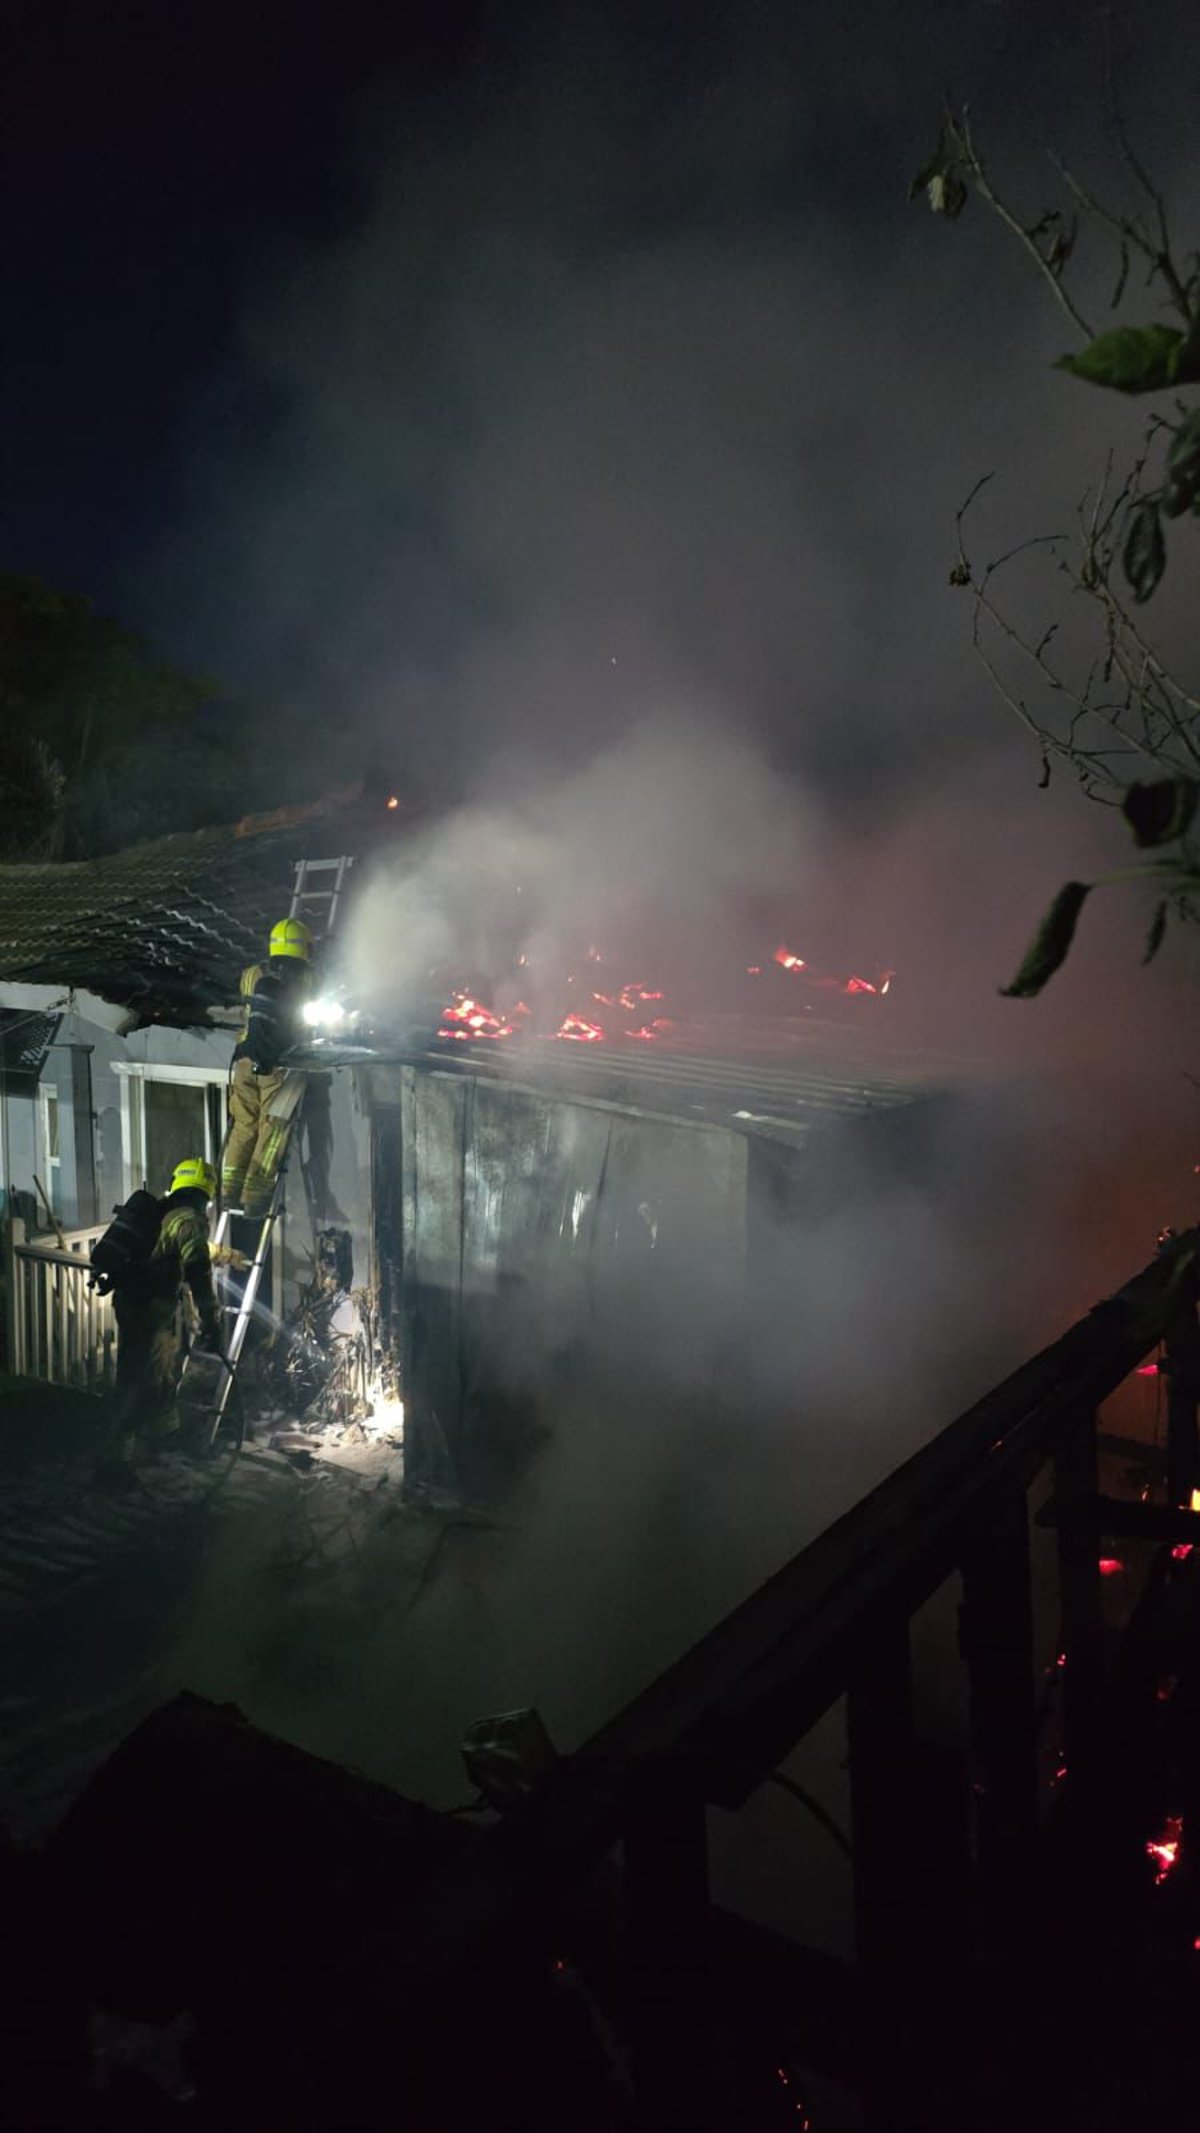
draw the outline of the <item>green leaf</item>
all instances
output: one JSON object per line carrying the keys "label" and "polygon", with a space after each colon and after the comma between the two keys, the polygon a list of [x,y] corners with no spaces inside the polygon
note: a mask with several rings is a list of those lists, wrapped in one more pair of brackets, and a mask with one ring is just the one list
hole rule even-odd
{"label": "green leaf", "polygon": [[1166,469],[1171,480],[1194,495],[1200,486],[1200,407],[1196,407],[1196,412],[1189,415],[1170,440],[1170,451],[1166,456]]}
{"label": "green leaf", "polygon": [[1200,325],[1192,324],[1175,363],[1175,381],[1179,384],[1195,383],[1200,381]]}
{"label": "green leaf", "polygon": [[1175,517],[1200,503],[1200,410],[1194,410],[1173,434],[1167,457],[1167,478],[1161,507],[1168,516]]}
{"label": "green leaf", "polygon": [[1127,393],[1155,391],[1182,382],[1179,357],[1184,346],[1184,335],[1176,329],[1156,324],[1144,327],[1120,327],[1099,336],[1077,354],[1062,356],[1055,366],[1083,379]]}
{"label": "green leaf", "polygon": [[1163,899],[1157,904],[1148,934],[1145,948],[1142,959],[1143,965],[1149,964],[1157,954],[1162,944],[1166,930],[1169,906],[1167,900]]}
{"label": "green leaf", "polygon": [[1137,507],[1131,515],[1122,557],[1122,566],[1136,604],[1143,604],[1152,596],[1165,570],[1166,550],[1158,504],[1147,499]]}
{"label": "green leaf", "polygon": [[1057,894],[1036,933],[1011,984],[1001,990],[1003,997],[1028,998],[1036,996],[1065,960],[1072,944],[1079,915],[1092,885],[1069,881]]}
{"label": "green leaf", "polygon": [[1176,841],[1186,833],[1193,819],[1200,796],[1200,784],[1190,777],[1180,776],[1147,784],[1132,783],[1127,790],[1122,805],[1122,812],[1133,833],[1136,844],[1142,848],[1152,848]]}

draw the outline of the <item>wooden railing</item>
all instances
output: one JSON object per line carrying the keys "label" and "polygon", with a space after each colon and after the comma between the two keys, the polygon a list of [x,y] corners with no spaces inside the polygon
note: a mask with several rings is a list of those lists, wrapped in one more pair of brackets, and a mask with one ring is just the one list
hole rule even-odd
{"label": "wooden railing", "polygon": [[7,1357],[10,1372],[87,1390],[99,1390],[111,1383],[114,1374],[116,1329],[111,1300],[89,1286],[89,1253],[92,1242],[104,1233],[105,1224],[62,1232],[62,1245],[43,1236],[29,1238],[21,1219],[12,1219],[7,1286]]}
{"label": "wooden railing", "polygon": [[[1112,1735],[1105,1713],[1109,1657],[1100,1566],[1108,1539],[1125,1533],[1200,1544],[1200,1516],[1184,1508],[1199,1477],[1196,1419],[1200,1364],[1196,1303],[1200,1231],[1165,1242],[1152,1265],[940,1434],[759,1589],[543,1780],[512,1825],[525,1895],[552,1905],[620,1844],[629,1977],[643,1980],[644,2079],[687,2120],[708,2125],[713,2074],[703,2041],[721,2013],[712,2004],[714,1935],[744,1923],[713,1913],[707,1884],[706,1809],[739,1809],[840,1698],[845,1698],[855,1913],[855,1991],[866,1993],[870,2070],[863,2076],[872,2127],[926,2125],[912,2101],[914,2053],[945,2054],[948,1991],[977,1939],[1027,1885],[1038,1837],[1038,1705],[1031,1584],[1031,1524],[1056,1528],[1063,1758],[1069,1790],[1078,1801],[1096,1781]],[[959,1647],[969,1695],[969,1751],[957,1772],[960,1797],[950,1813],[914,1717],[912,1618],[955,1575],[960,1578]],[[1161,1341],[1167,1393],[1166,1485],[1157,1506],[1106,1499],[1098,1493],[1097,1408]],[[789,1974],[792,2014],[816,1991],[820,1970]],[[1041,1475],[1048,1483],[1031,1518],[1031,1490]],[[726,1970],[720,1996],[727,2012],[732,1982]]]}

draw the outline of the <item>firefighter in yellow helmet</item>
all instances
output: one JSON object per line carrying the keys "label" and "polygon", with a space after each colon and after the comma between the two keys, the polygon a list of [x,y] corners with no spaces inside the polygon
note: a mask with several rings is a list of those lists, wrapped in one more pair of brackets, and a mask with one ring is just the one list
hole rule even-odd
{"label": "firefighter in yellow helmet", "polygon": [[[218,1184],[214,1168],[204,1158],[189,1158],[176,1165],[165,1200],[161,1202],[156,1236],[152,1227],[113,1284],[113,1303],[118,1335],[116,1366],[118,1473],[136,1449],[139,1437],[162,1438],[178,1426],[173,1405],[181,1355],[179,1306],[182,1290],[189,1291],[206,1344],[218,1353],[222,1350],[221,1322],[212,1279],[207,1211]],[[142,1194],[152,1212],[154,1203]]]}
{"label": "firefighter in yellow helmet", "polygon": [[299,1105],[304,1078],[281,1067],[281,1058],[304,1035],[302,1011],[311,990],[312,933],[302,921],[290,917],[276,924],[270,934],[268,960],[243,971],[239,989],[244,1008],[242,1034],[235,1049],[229,1096],[229,1122],[222,1162],[222,1198],[227,1208],[242,1210],[248,1217],[263,1218],[269,1211],[274,1185]]}

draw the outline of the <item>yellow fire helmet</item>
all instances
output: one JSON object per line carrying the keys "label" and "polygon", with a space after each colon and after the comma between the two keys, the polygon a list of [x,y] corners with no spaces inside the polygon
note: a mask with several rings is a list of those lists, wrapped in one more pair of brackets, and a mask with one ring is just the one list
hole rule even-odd
{"label": "yellow fire helmet", "polygon": [[211,1201],[216,1195],[217,1179],[215,1169],[204,1158],[190,1158],[182,1161],[175,1168],[169,1189],[170,1194],[185,1190],[202,1190],[206,1199]]}
{"label": "yellow fire helmet", "polygon": [[269,939],[269,952],[271,956],[281,956],[294,957],[306,961],[310,959],[313,941],[311,930],[300,920],[289,918],[279,922],[272,928]]}

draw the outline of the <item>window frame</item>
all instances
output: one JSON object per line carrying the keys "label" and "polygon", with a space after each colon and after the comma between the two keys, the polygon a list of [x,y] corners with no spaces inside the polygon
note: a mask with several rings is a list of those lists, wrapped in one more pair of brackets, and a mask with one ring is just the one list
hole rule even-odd
{"label": "window frame", "polygon": [[119,1086],[122,1165],[126,1197],[144,1182],[146,1158],[145,1084],[152,1083],[188,1086],[219,1094],[215,1106],[210,1095],[205,1104],[205,1158],[217,1168],[224,1134],[224,1098],[229,1072],[228,1067],[188,1066],[142,1062],[119,1061],[113,1063]]}

